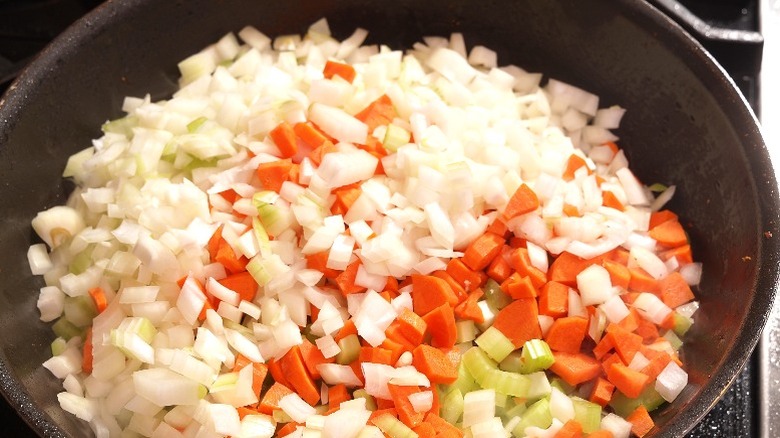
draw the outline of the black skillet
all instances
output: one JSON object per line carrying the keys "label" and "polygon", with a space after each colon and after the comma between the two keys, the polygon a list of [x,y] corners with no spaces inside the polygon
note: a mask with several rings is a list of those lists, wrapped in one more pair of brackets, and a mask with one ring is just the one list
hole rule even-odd
{"label": "black skillet", "polygon": [[0,198],[4,202],[0,223],[0,382],[3,394],[35,431],[44,436],[85,436],[89,431],[83,424],[58,409],[55,395],[61,384],[39,365],[49,356],[50,327],[39,322],[35,302],[40,281],[29,274],[25,254],[34,237],[29,224],[35,212],[63,202],[70,186],[59,177],[68,155],[89,145],[106,119],[118,116],[124,95],[166,97],[176,86],[176,62],[229,32],[250,23],[270,35],[302,32],[319,17],[327,17],[337,37],[344,38],[357,26],[370,30],[369,42],[405,48],[425,35],[448,35],[454,31],[464,32],[468,45],[482,44],[497,50],[501,64],[513,63],[580,86],[601,95],[603,105],[620,104],[629,110],[618,133],[635,171],[644,181],[678,185],[678,191],[671,205],[687,225],[696,258],[706,266],[699,294],[701,308],[683,349],[691,383],[674,404],[656,411],[654,436],[682,436],[712,407],[745,364],[766,321],[778,276],[778,201],[776,180],[754,116],[733,84],[705,51],[673,23],[644,2],[632,0],[595,0],[453,1],[443,0],[347,1],[130,0],[107,3],[66,31],[30,66],[0,102]]}

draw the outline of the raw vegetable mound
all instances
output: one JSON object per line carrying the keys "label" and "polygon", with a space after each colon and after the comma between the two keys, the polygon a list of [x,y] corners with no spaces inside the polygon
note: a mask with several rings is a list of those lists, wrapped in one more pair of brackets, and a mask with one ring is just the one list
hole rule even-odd
{"label": "raw vegetable mound", "polygon": [[360,28],[344,41],[334,40],[324,19],[301,35],[269,37],[248,26],[179,63],[181,88],[168,100],[152,102],[148,96],[125,98],[124,117],[104,124],[103,136],[69,159],[64,174],[78,185],[66,204],[39,213],[31,224],[44,243],[33,245],[28,253],[32,272],[45,278],[38,302],[42,321],[54,321],[53,357],[42,364],[64,383],[58,398],[62,408],[87,422],[98,438],[137,435],[156,437],[511,437],[642,437],[655,426],[648,412],[677,398],[688,382],[678,351],[698,305],[691,289],[702,275],[676,214],[662,209],[675,187],[644,186],[633,174],[613,132],[626,110],[616,106],[599,109],[599,96],[512,65],[498,67],[496,53],[480,45],[467,50],[462,34],[426,38],[406,52],[363,43],[368,33]]}

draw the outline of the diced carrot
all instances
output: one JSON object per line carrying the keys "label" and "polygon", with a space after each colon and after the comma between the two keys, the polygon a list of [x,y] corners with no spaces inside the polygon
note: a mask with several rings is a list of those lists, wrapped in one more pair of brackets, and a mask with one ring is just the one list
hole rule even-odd
{"label": "diced carrot", "polygon": [[637,398],[644,389],[649,381],[649,377],[641,372],[633,370],[622,364],[613,363],[607,371],[607,379],[622,393],[631,398]]}
{"label": "diced carrot", "polygon": [[243,418],[249,415],[257,415],[262,414],[256,409],[245,406],[241,406],[243,407],[237,407],[236,409],[240,420],[243,420]]}
{"label": "diced carrot", "polygon": [[364,292],[367,288],[355,284],[358,269],[360,265],[360,260],[356,260],[347,266],[347,268],[334,279],[339,289],[344,296],[351,294]]}
{"label": "diced carrot", "polygon": [[274,381],[279,383],[289,388],[292,388],[292,386],[285,376],[285,374],[282,370],[279,360],[276,360],[272,358],[266,362],[268,369]]}
{"label": "diced carrot", "polygon": [[563,425],[554,436],[554,438],[579,438],[583,437],[583,430],[582,426],[577,420],[572,419],[563,424]]}
{"label": "diced carrot", "polygon": [[208,298],[204,303],[204,304],[198,316],[198,321],[204,321],[206,318],[208,309],[209,310],[215,310],[214,306]]}
{"label": "diced carrot", "polygon": [[396,342],[402,345],[405,351],[412,351],[418,343],[414,343],[405,337],[401,332],[400,325],[399,321],[396,320],[391,323],[389,327],[385,330],[386,338]]}
{"label": "diced carrot", "polygon": [[289,435],[293,434],[300,425],[294,422],[290,422],[285,424],[281,427],[277,433],[277,436],[281,438]]}
{"label": "diced carrot", "polygon": [[648,235],[657,241],[660,245],[668,247],[676,247],[687,244],[688,242],[687,236],[682,226],[678,220],[669,220],[650,229]]}
{"label": "diced carrot", "polygon": [[424,338],[427,330],[427,325],[420,315],[407,309],[404,309],[398,317],[396,321],[399,323],[401,333],[403,336],[414,344],[421,344]]}
{"label": "diced carrot", "polygon": [[289,180],[292,162],[289,158],[270,162],[262,163],[256,168],[256,173],[264,189],[271,190],[278,193],[281,189],[281,187],[284,182]]}
{"label": "diced carrot", "polygon": [[576,287],[576,276],[583,270],[593,264],[600,264],[604,257],[600,256],[589,259],[583,259],[571,254],[567,252],[562,252],[559,256],[555,258],[548,270],[548,276],[549,280],[559,282],[571,287]]}
{"label": "diced carrot", "polygon": [[380,347],[361,347],[358,361],[363,362],[367,362],[384,364],[389,365],[394,365],[395,363],[392,359],[392,351],[388,349]]}
{"label": "diced carrot", "polygon": [[327,268],[327,260],[329,256],[329,251],[325,250],[317,253],[310,254],[306,254],[305,257],[307,261],[307,268],[316,270],[323,273],[324,277],[330,279],[334,279],[338,276],[340,272],[333,269]]}
{"label": "diced carrot", "polygon": [[416,433],[418,438],[434,438],[437,436],[434,427],[429,423],[423,422],[411,429]]}
{"label": "diced carrot", "polygon": [[504,238],[498,235],[490,233],[484,233],[470,243],[465,250],[462,259],[465,265],[476,271],[485,269],[496,256],[500,254],[505,242]]}
{"label": "diced carrot", "polygon": [[296,155],[298,151],[297,139],[292,125],[285,121],[284,121],[270,131],[269,135],[279,150],[281,158],[290,158]]}
{"label": "diced carrot", "polygon": [[299,122],[294,125],[293,128],[295,135],[311,147],[314,148],[321,146],[324,142],[328,141],[328,138],[310,122]]}
{"label": "diced carrot", "polygon": [[457,336],[457,332],[453,310],[451,306],[445,303],[427,313],[423,316],[431,336],[431,345],[437,347],[448,348],[454,346]]}
{"label": "diced carrot", "polygon": [[345,385],[343,384],[337,384],[328,388],[328,405],[330,409],[338,408],[342,402],[352,399]]}
{"label": "diced carrot", "polygon": [[[667,365],[672,361],[672,357],[668,354],[664,352],[657,352],[649,358],[649,363],[639,371],[648,376],[650,381],[654,381]],[[649,354],[649,351],[656,351],[648,348],[643,354]]]}
{"label": "diced carrot", "polygon": [[398,413],[395,408],[391,407],[393,402],[381,399],[377,399],[378,406],[382,402],[388,402],[391,406],[387,408],[379,408],[371,413],[370,417],[368,422],[373,425],[377,425],[376,424],[377,419],[383,416],[387,415],[397,419],[398,417]]}
{"label": "diced carrot", "polygon": [[348,185],[337,189],[332,192],[335,197],[334,202],[331,207],[331,213],[345,215],[362,193],[362,191],[358,185]]}
{"label": "diced carrot", "polygon": [[499,254],[499,256],[495,257],[489,266],[486,272],[488,276],[497,282],[501,283],[507,279],[512,273],[512,268],[509,263],[504,257]]}
{"label": "diced carrot", "polygon": [[458,304],[454,309],[454,313],[459,319],[466,320],[471,320],[479,324],[484,322],[484,316],[481,309],[478,304],[479,300],[484,294],[482,289],[476,289],[469,294],[467,299]]}
{"label": "diced carrot", "polygon": [[614,436],[612,432],[611,431],[602,429],[603,430],[598,430],[588,434],[588,438],[613,438]]}
{"label": "diced carrot", "polygon": [[659,289],[659,281],[652,277],[640,267],[629,268],[630,276],[629,289],[634,291],[658,293]]}
{"label": "diced carrot", "polygon": [[444,420],[438,415],[429,412],[425,417],[425,421],[433,426],[436,432],[438,437],[445,438],[461,438],[464,436],[464,432],[460,429]]}
{"label": "diced carrot", "polygon": [[501,290],[515,299],[526,298],[535,298],[538,294],[538,293],[531,280],[528,276],[522,276],[518,273],[515,273],[501,284]]}
{"label": "diced carrot", "polygon": [[620,211],[624,211],[625,207],[621,201],[615,196],[613,192],[606,190],[602,192],[602,204],[606,207],[612,208]]}
{"label": "diced carrot", "polygon": [[385,286],[385,290],[396,293],[398,292],[399,288],[398,280],[395,277],[391,276],[387,276],[387,281]]}
{"label": "diced carrot", "polygon": [[93,367],[93,352],[92,331],[92,327],[89,327],[86,332],[85,338],[82,350],[82,369],[86,374],[91,374]]}
{"label": "diced carrot", "polygon": [[420,315],[424,315],[443,304],[454,306],[458,303],[457,297],[445,280],[431,275],[412,275],[412,296],[414,312]]}
{"label": "diced carrot", "polygon": [[660,256],[664,261],[671,259],[672,257],[676,258],[679,264],[682,265],[693,263],[693,257],[690,245],[686,244],[681,246],[664,251],[660,252]]}
{"label": "diced carrot", "polygon": [[431,275],[445,280],[457,297],[459,302],[467,298],[467,293],[463,286],[444,270],[434,271]]}
{"label": "diced carrot", "polygon": [[675,308],[681,305],[692,301],[695,297],[690,287],[682,275],[678,272],[673,272],[661,279],[659,283],[661,298],[665,304],[671,308]]}
{"label": "diced carrot", "polygon": [[541,288],[538,304],[540,314],[550,316],[554,318],[559,318],[568,314],[568,293],[569,287],[561,283],[550,281]]}
{"label": "diced carrot", "polygon": [[450,260],[447,265],[446,272],[459,284],[468,292],[482,286],[482,279],[479,273],[467,267],[461,260],[456,258]]}
{"label": "diced carrot", "polygon": [[282,370],[295,391],[309,404],[314,406],[319,402],[320,396],[320,392],[306,368],[300,350],[299,346],[294,346],[285,354],[279,362]]}
{"label": "diced carrot", "polygon": [[397,114],[390,98],[385,94],[383,94],[364,109],[355,115],[354,117],[362,121],[368,125],[368,131],[369,133],[373,132],[376,127],[390,124],[396,116]]}
{"label": "diced carrot", "polygon": [[609,352],[614,350],[614,344],[611,336],[605,336],[601,338],[601,339],[592,350],[595,358],[600,360]]}
{"label": "diced carrot", "polygon": [[231,204],[235,203],[240,197],[235,190],[231,189],[227,189],[222,191],[217,194],[220,195],[220,196]]}
{"label": "diced carrot", "polygon": [[581,212],[580,212],[578,207],[567,203],[564,203],[563,208],[562,210],[565,215],[569,217],[579,217],[581,216]]}
{"label": "diced carrot", "polygon": [[328,60],[325,65],[323,72],[324,78],[331,79],[337,75],[339,76],[348,82],[352,83],[356,75],[354,67],[348,64]]}
{"label": "diced carrot", "polygon": [[357,335],[357,329],[353,319],[348,319],[344,324],[344,326],[338,331],[334,337],[335,342],[338,342],[344,338],[351,335]]}
{"label": "diced carrot", "polygon": [[539,201],[534,191],[525,184],[521,184],[521,185],[510,198],[506,207],[501,215],[502,220],[506,222],[515,217],[536,210],[539,206]]}
{"label": "diced carrot", "polygon": [[547,281],[547,274],[536,267],[531,263],[530,257],[527,248],[521,247],[513,250],[510,254],[509,264],[521,275],[529,277],[536,288],[541,288]]}
{"label": "diced carrot", "polygon": [[642,345],[642,337],[634,333],[628,331],[616,324],[609,324],[607,328],[607,336],[611,338],[615,350],[625,363],[630,363],[634,356],[639,350]]}
{"label": "diced carrot", "polygon": [[229,274],[233,274],[246,271],[246,266],[248,262],[248,259],[242,255],[237,255],[231,246],[223,239],[221,241],[214,261],[223,265]]}
{"label": "diced carrot", "polygon": [[657,326],[653,323],[643,318],[639,318],[637,328],[635,329],[635,333],[642,337],[643,341],[649,342],[657,338],[659,334]]}
{"label": "diced carrot", "polygon": [[617,248],[607,253],[606,259],[620,264],[626,266],[628,265],[630,255],[628,251],[622,248]]}
{"label": "diced carrot", "polygon": [[511,340],[514,346],[518,348],[531,339],[538,339],[542,338],[541,329],[538,322],[538,310],[537,301],[532,298],[522,298],[514,301],[499,311],[495,318],[493,326],[500,331]]}
{"label": "diced carrot", "polygon": [[634,332],[638,328],[639,324],[639,320],[642,319],[637,310],[633,307],[629,307],[629,314],[624,318],[616,324],[625,330],[630,332]]}
{"label": "diced carrot", "polygon": [[495,234],[500,236],[506,239],[510,235],[510,231],[507,226],[503,221],[495,220],[487,227],[486,232]]}
{"label": "diced carrot", "polygon": [[527,240],[521,237],[515,236],[511,236],[508,240],[507,244],[510,248],[514,249],[519,248],[526,248],[527,246]]}
{"label": "diced carrot", "polygon": [[254,298],[259,287],[256,281],[249,272],[245,271],[233,274],[217,281],[222,285],[238,293],[242,300],[249,301],[251,302]]}
{"label": "diced carrot", "polygon": [[400,357],[404,352],[409,351],[404,344],[401,344],[391,339],[387,338],[380,345],[381,348],[390,351],[391,353],[390,363],[387,365],[395,365],[398,361]]}
{"label": "diced carrot", "polygon": [[[210,238],[207,244],[207,248],[211,261],[214,261],[216,258],[220,243],[223,239],[222,238],[222,231],[225,224],[220,224]],[[183,282],[178,286],[182,287]],[[186,281],[186,276],[182,278]]]}
{"label": "diced carrot", "polygon": [[[575,175],[575,171],[584,166],[587,170],[587,163],[583,158],[576,154],[571,154],[568,159],[567,164],[562,177],[565,181],[569,181],[573,180]],[[590,174],[590,170],[588,168],[588,174]]]}
{"label": "diced carrot", "polygon": [[628,267],[619,263],[606,259],[602,261],[602,266],[608,271],[613,286],[617,286],[628,290],[631,278],[631,274]]}
{"label": "diced carrot", "polygon": [[108,301],[105,292],[100,286],[89,289],[88,292],[94,303],[99,314],[101,313],[106,309],[108,305]]}
{"label": "diced carrot", "polygon": [[589,401],[598,404],[603,407],[607,405],[611,399],[615,388],[613,384],[607,380],[599,376],[596,380],[592,390],[591,391],[589,397]]}
{"label": "diced carrot", "polygon": [[420,392],[420,388],[416,386],[402,386],[391,384],[387,384],[388,388],[398,414],[398,418],[406,425],[411,428],[417,426],[423,421],[425,414],[424,412],[416,412],[413,407],[409,399],[410,395]]}
{"label": "diced carrot", "polygon": [[303,361],[308,371],[313,379],[316,380],[320,379],[320,373],[317,367],[321,364],[328,363],[332,363],[335,361],[335,357],[329,358],[325,358],[322,352],[319,348],[304,337],[301,345],[299,346]]}
{"label": "diced carrot", "polygon": [[588,319],[576,316],[570,317],[562,317],[555,320],[545,336],[545,340],[549,346],[551,350],[572,353],[579,352],[583,341],[588,330]]}
{"label": "diced carrot", "polygon": [[567,383],[571,385],[577,385],[598,377],[601,372],[601,367],[598,361],[589,355],[582,353],[553,352],[554,362],[549,369],[554,373],[560,377]]}
{"label": "diced carrot", "polygon": [[438,383],[449,384],[455,381],[459,375],[456,366],[448,359],[446,354],[440,349],[424,344],[420,344],[412,351],[413,355],[413,366],[420,372],[426,375],[432,383]]}
{"label": "diced carrot", "polygon": [[315,165],[319,166],[323,158],[326,154],[338,151],[338,149],[332,141],[328,140],[323,143],[319,146],[315,148],[310,152],[308,157]]}
{"label": "diced carrot", "polygon": [[678,221],[678,215],[669,210],[660,210],[652,213],[649,221],[649,229],[652,229],[659,225],[663,223],[671,220]]}
{"label": "diced carrot", "polygon": [[279,409],[278,402],[285,396],[293,393],[293,391],[285,385],[276,381],[266,392],[258,405],[258,411],[264,414],[272,415],[274,410]]}
{"label": "diced carrot", "polygon": [[633,412],[626,417],[626,420],[632,424],[631,432],[639,438],[641,438],[647,434],[655,425],[645,406],[640,404]]}

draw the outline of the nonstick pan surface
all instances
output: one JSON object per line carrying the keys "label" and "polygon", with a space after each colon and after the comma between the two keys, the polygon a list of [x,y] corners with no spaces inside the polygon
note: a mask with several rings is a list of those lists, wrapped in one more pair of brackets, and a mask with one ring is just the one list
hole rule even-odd
{"label": "nonstick pan surface", "polygon": [[694,40],[646,3],[633,0],[484,1],[400,0],[389,2],[347,1],[130,0],[105,4],[67,30],[25,71],[0,102],[0,199],[4,200],[0,220],[0,390],[36,432],[46,436],[84,436],[91,432],[82,423],[60,410],[55,399],[61,384],[39,365],[50,356],[51,327],[39,321],[35,303],[41,281],[30,275],[26,259],[27,246],[37,241],[29,222],[38,211],[63,202],[71,187],[60,176],[67,157],[99,136],[102,122],[120,115],[121,102],[125,95],[165,98],[176,88],[177,62],[227,33],[250,23],[269,35],[300,33],[320,17],[326,17],[337,37],[345,38],[358,26],[370,31],[369,41],[406,49],[423,36],[464,32],[468,46],[479,44],[498,50],[500,65],[511,63],[576,85],[601,95],[601,106],[617,104],[629,109],[617,134],[635,172],[646,183],[676,184],[678,191],[669,207],[679,214],[690,235],[695,257],[704,264],[704,277],[698,293],[702,304],[683,350],[691,382],[675,403],[656,411],[654,436],[682,436],[713,406],[744,365],[756,343],[771,306],[778,275],[778,195],[774,173],[755,118],[730,79]]}

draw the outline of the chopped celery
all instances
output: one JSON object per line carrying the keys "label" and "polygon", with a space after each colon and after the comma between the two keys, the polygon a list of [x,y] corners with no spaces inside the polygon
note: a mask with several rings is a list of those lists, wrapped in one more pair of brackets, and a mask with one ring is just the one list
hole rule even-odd
{"label": "chopped celery", "polygon": [[500,285],[492,278],[488,279],[483,289],[486,300],[491,307],[499,310],[510,304],[513,300],[511,297],[501,290]]}
{"label": "chopped celery", "polygon": [[356,334],[352,334],[341,339],[338,343],[340,351],[336,356],[336,362],[341,365],[347,365],[358,359],[360,352],[361,344]]}
{"label": "chopped celery", "polygon": [[511,340],[510,340],[499,330],[492,326],[491,326],[476,339],[476,344],[494,360],[499,363],[506,358],[515,348]]}
{"label": "chopped celery", "polygon": [[522,351],[516,350],[511,353],[503,360],[499,364],[499,369],[509,372],[521,372],[522,366]]}
{"label": "chopped celery", "polygon": [[396,152],[398,148],[410,142],[411,137],[411,133],[403,128],[391,123],[392,124],[387,125],[387,129],[383,141],[383,145],[386,150],[390,152]]}
{"label": "chopped celery", "polygon": [[60,317],[53,325],[52,328],[54,332],[57,336],[67,340],[77,336],[81,336],[83,334],[83,330],[78,327],[74,325],[64,317]]}
{"label": "chopped celery", "polygon": [[365,389],[361,388],[353,391],[353,398],[355,399],[360,398],[364,398],[366,401],[366,409],[370,411],[374,411],[378,408],[374,397],[369,394]]}
{"label": "chopped celery", "polygon": [[655,389],[653,385],[648,385],[637,398],[630,398],[616,390],[609,404],[620,417],[626,417],[632,413],[638,406],[643,405],[649,412],[657,408],[666,401],[661,396]]}
{"label": "chopped celery", "polygon": [[526,397],[530,386],[530,380],[525,376],[521,374],[507,372],[499,370],[496,363],[491,359],[487,355],[481,348],[473,347],[464,353],[462,360],[468,371],[474,379],[482,388],[488,389],[492,389],[500,393],[518,397]]}
{"label": "chopped celery", "polygon": [[51,344],[51,348],[52,356],[57,356],[61,354],[66,350],[67,346],[67,341],[62,337],[57,337]]}
{"label": "chopped celery", "polygon": [[441,405],[440,416],[449,423],[454,424],[460,421],[463,412],[464,404],[463,394],[461,392],[458,388],[452,388],[443,398]]}
{"label": "chopped celery", "polygon": [[388,436],[392,438],[415,438],[419,435],[391,414],[382,414],[373,420],[374,424]]}
{"label": "chopped celery", "polygon": [[282,410],[280,409],[274,409],[272,414],[273,418],[276,423],[288,423],[293,421],[291,417]]}
{"label": "chopped celery", "polygon": [[94,317],[98,314],[97,309],[92,298],[88,295],[81,295],[83,296],[71,297],[66,297],[65,299],[63,311],[65,318],[75,326],[83,328],[91,325]]}
{"label": "chopped celery", "polygon": [[473,320],[461,320],[456,323],[456,332],[457,334],[456,343],[470,342],[474,340],[476,336],[476,326]]}
{"label": "chopped celery", "polygon": [[528,407],[525,403],[515,403],[514,406],[510,407],[504,411],[504,418],[510,419],[514,417],[521,416],[524,414]]}
{"label": "chopped celery", "polygon": [[456,388],[463,394],[476,390],[480,389],[480,388],[466,368],[462,360],[458,367],[458,377],[455,382],[454,382],[447,387],[448,391]]}
{"label": "chopped celery", "polygon": [[521,373],[526,374],[547,369],[554,363],[554,357],[549,346],[546,342],[540,339],[531,339],[524,344],[522,350],[522,354]]}
{"label": "chopped celery", "polygon": [[665,191],[669,188],[665,185],[660,183],[655,183],[647,187],[649,190],[656,193],[660,193]]}
{"label": "chopped celery", "polygon": [[74,256],[69,265],[68,268],[71,273],[78,275],[84,272],[88,268],[93,265],[92,258],[92,254],[95,247],[95,244],[90,244],[83,250]]}
{"label": "chopped celery", "polygon": [[673,313],[674,322],[674,326],[673,331],[679,336],[684,336],[693,324],[693,319],[689,317],[684,316],[676,312]]}
{"label": "chopped celery", "polygon": [[677,351],[681,348],[683,343],[681,339],[677,336],[673,330],[668,330],[662,335],[670,344],[675,351]]}
{"label": "chopped celery", "polygon": [[520,422],[512,431],[513,436],[517,437],[521,437],[525,436],[525,429],[528,427],[538,427],[542,429],[548,428],[552,423],[552,415],[550,409],[550,404],[548,398],[543,398],[531,405],[527,409],[523,414]]}
{"label": "chopped celery", "polygon": [[578,397],[571,397],[574,408],[574,419],[580,423],[585,433],[592,433],[600,428],[601,416],[602,410],[601,406]]}
{"label": "chopped celery", "polygon": [[207,117],[199,117],[187,124],[187,131],[190,133],[194,133],[198,131],[199,129],[208,119]]}
{"label": "chopped celery", "polygon": [[496,391],[495,396],[495,401],[496,399],[495,406],[498,408],[505,409],[508,403],[509,397],[509,396],[506,395]]}
{"label": "chopped celery", "polygon": [[553,377],[550,382],[551,387],[556,388],[565,394],[570,394],[574,391],[574,387],[558,377]]}

